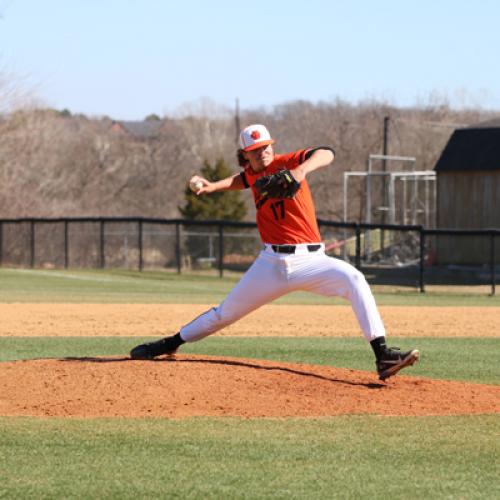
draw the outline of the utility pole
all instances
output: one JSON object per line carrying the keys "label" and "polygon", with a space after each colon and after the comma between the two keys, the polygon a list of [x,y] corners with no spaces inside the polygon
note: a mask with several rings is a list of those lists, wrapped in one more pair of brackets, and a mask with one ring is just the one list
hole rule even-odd
{"label": "utility pole", "polygon": [[240,125],[240,113],[239,100],[240,99],[236,98],[235,113],[235,118],[236,138],[236,144],[238,148],[239,146],[239,136],[241,128]]}
{"label": "utility pole", "polygon": [[[383,155],[386,156],[390,153],[388,151],[389,131],[389,123],[390,119],[389,116],[385,116],[383,124]],[[383,187],[383,198],[382,202],[384,207],[387,207],[388,204],[386,175],[382,176]],[[385,158],[382,161],[382,170],[385,174],[387,170],[387,162]],[[386,223],[386,212],[384,209],[382,217],[382,223]]]}
{"label": "utility pole", "polygon": [[[389,123],[390,119],[389,115],[384,117],[383,139],[383,155],[387,156],[389,154],[388,151],[388,143]],[[383,160],[383,170],[385,173],[386,169],[386,160]]]}

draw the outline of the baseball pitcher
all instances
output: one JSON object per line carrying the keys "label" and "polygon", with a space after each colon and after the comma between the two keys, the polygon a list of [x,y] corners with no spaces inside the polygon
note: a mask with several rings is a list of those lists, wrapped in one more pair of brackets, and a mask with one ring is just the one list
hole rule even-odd
{"label": "baseball pitcher", "polygon": [[362,332],[374,351],[379,379],[384,380],[417,361],[420,353],[416,349],[405,352],[386,346],[384,326],[371,291],[362,273],[346,262],[326,255],[317,224],[314,204],[307,180],[309,174],[332,163],[335,157],[334,149],[327,147],[303,149],[286,154],[274,153],[274,142],[265,126],[256,123],[245,128],[240,133],[239,161],[244,171],[213,183],[200,176],[191,177],[190,184],[197,195],[207,195],[217,191],[250,189],[255,200],[257,223],[263,247],[255,262],[221,304],[205,312],[184,326],[174,335],[133,348],[130,354],[132,359],[152,359],[158,356],[173,354],[182,344],[199,340],[231,324],[259,307],[295,290],[304,290],[327,296],[339,296],[349,300]]}

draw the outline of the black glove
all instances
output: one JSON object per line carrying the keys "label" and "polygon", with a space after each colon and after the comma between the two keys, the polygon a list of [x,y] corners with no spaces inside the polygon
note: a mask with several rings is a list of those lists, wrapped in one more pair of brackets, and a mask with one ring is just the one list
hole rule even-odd
{"label": "black glove", "polygon": [[287,198],[293,198],[300,188],[300,183],[293,176],[289,170],[283,170],[273,174],[261,177],[255,182],[254,187],[263,197],[280,199]]}

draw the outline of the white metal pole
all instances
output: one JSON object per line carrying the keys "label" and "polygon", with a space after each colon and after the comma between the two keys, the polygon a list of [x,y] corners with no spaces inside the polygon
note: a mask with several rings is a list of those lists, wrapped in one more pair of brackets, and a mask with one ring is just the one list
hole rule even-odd
{"label": "white metal pole", "polygon": [[[371,172],[369,172],[366,179],[366,191],[367,189],[366,196],[367,204],[365,220],[369,225],[371,222],[371,181],[372,177]],[[366,259],[369,263],[370,259],[370,230],[365,230],[365,251]]]}
{"label": "white metal pole", "polygon": [[[347,205],[348,173],[344,172],[343,177],[343,221],[347,223],[347,218],[348,212]],[[343,260],[347,260],[347,247],[346,249],[347,232],[344,228],[343,236],[344,244],[342,250]]]}

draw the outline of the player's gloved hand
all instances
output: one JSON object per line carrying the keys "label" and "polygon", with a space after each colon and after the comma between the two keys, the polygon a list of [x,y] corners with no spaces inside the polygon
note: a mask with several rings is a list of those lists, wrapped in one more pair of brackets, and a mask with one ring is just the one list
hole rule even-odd
{"label": "player's gloved hand", "polygon": [[268,198],[275,198],[279,199],[288,198],[293,198],[299,189],[301,184],[297,181],[289,170],[283,170],[273,174],[261,177],[255,182],[254,186],[261,196]]}

